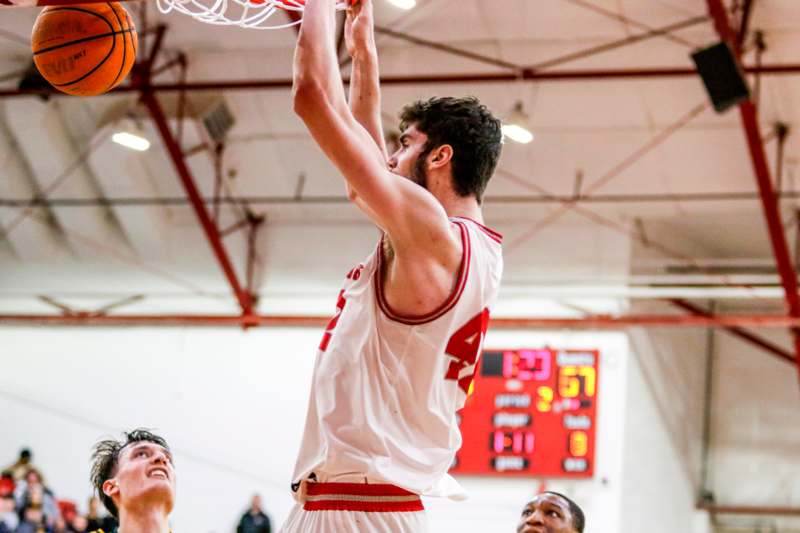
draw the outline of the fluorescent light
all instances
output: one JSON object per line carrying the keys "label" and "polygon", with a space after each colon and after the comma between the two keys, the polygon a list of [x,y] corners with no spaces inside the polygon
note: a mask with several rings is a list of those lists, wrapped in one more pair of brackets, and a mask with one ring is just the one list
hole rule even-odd
{"label": "fluorescent light", "polygon": [[150,143],[146,138],[129,132],[122,131],[112,134],[112,141],[127,148],[138,151],[145,151],[149,149]]}
{"label": "fluorescent light", "polygon": [[527,144],[533,141],[534,137],[533,133],[523,126],[516,124],[503,124],[501,129],[503,134],[510,139],[518,143]]}
{"label": "fluorescent light", "polygon": [[416,6],[416,0],[389,0],[389,4],[390,3],[399,8],[404,9],[411,9]]}
{"label": "fluorescent light", "polygon": [[534,136],[530,128],[530,118],[524,110],[522,101],[517,101],[508,115],[502,127],[502,133],[510,139],[518,143],[527,144],[533,141]]}

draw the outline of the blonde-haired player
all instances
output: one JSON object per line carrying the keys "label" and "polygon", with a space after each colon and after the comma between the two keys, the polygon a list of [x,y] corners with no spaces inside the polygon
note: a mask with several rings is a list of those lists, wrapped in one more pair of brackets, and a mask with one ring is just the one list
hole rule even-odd
{"label": "blonde-haired player", "polygon": [[294,106],[316,142],[345,178],[350,198],[384,233],[374,252],[348,272],[337,302],[337,312],[325,331],[317,356],[304,434],[292,485],[298,502],[282,529],[287,532],[386,532],[427,531],[427,524],[420,495],[464,498],[464,490],[447,472],[462,441],[455,414],[464,405],[502,273],[501,236],[483,225],[480,200],[499,159],[502,141],[500,122],[474,98],[436,98],[411,104],[402,110],[400,148],[387,157],[381,126],[379,82],[371,0],[362,0],[348,12],[346,37],[353,64],[349,104],[345,96],[334,46],[335,0],[307,0],[295,56],[294,71]]}

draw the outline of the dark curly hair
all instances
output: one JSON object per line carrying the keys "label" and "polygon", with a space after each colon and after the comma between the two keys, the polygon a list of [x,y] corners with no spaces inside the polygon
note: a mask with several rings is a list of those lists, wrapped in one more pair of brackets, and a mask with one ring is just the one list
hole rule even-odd
{"label": "dark curly hair", "polygon": [[570,510],[570,514],[572,515],[572,521],[573,529],[578,533],[583,533],[585,526],[585,516],[582,510],[573,500],[561,493],[553,491],[546,491],[542,494],[551,494],[561,498],[567,503]]}
{"label": "dark curly hair", "polygon": [[138,442],[149,442],[154,443],[169,451],[169,447],[163,438],[152,433],[148,429],[138,428],[128,432],[123,432],[123,440],[109,439],[100,441],[95,445],[91,456],[92,462],[90,480],[102,503],[112,516],[118,519],[118,510],[112,499],[103,492],[102,486],[105,481],[113,477],[116,473],[119,457],[122,450],[129,445]]}
{"label": "dark curly hair", "polygon": [[404,130],[414,124],[419,131],[427,135],[428,139],[420,158],[426,157],[433,149],[446,144],[453,148],[452,165],[453,180],[455,191],[461,196],[474,196],[480,204],[487,184],[497,166],[502,146],[501,122],[475,97],[435,97],[425,101],[417,101],[404,107],[400,115],[401,120],[400,129]]}

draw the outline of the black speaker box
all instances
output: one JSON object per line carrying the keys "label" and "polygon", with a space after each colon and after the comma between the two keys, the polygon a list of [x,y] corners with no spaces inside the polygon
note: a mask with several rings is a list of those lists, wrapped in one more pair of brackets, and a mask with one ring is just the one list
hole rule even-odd
{"label": "black speaker box", "polygon": [[694,52],[692,57],[709,95],[716,111],[721,113],[742,101],[750,98],[750,92],[742,70],[730,46],[724,41],[710,47]]}

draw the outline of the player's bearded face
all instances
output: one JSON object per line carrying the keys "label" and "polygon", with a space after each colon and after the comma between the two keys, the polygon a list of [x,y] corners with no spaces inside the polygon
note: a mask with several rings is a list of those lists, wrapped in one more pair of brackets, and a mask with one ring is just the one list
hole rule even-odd
{"label": "player's bearded face", "polygon": [[417,130],[415,125],[410,125],[401,135],[399,141],[399,146],[395,152],[391,156],[388,161],[389,169],[395,174],[402,176],[427,189],[428,183],[428,178],[426,165],[427,159],[426,147],[428,138],[425,134]]}
{"label": "player's bearded face", "polygon": [[176,480],[171,457],[168,451],[154,443],[142,442],[132,444],[121,452],[116,474],[114,477],[119,489],[119,502],[124,506],[159,505],[166,506],[168,513],[173,508],[175,485]]}
{"label": "player's bearded face", "polygon": [[412,181],[426,189],[428,189],[427,160],[426,154],[424,153],[418,155],[412,166],[409,178]]}

